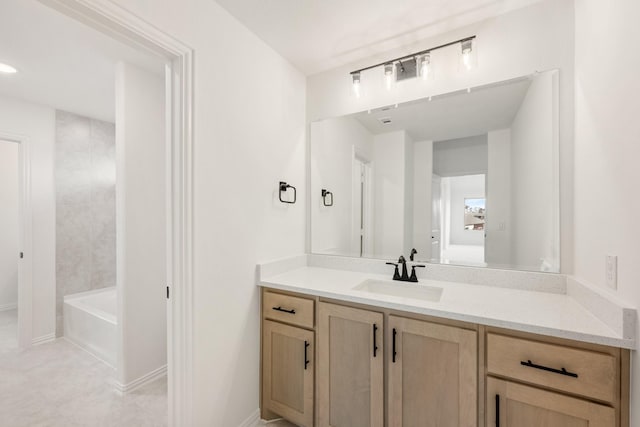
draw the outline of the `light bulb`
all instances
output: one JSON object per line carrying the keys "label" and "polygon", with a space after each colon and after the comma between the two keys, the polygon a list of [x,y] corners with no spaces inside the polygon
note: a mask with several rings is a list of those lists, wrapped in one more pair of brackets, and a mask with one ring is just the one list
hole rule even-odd
{"label": "light bulb", "polygon": [[356,98],[360,98],[361,94],[361,85],[360,72],[354,72],[356,73],[352,73],[352,80],[353,90],[356,97]]}
{"label": "light bulb", "polygon": [[461,42],[461,46],[462,56],[461,58],[462,64],[466,70],[470,70],[473,66],[473,40],[469,39]]}
{"label": "light bulb", "polygon": [[394,67],[393,63],[388,63],[384,65],[384,74],[385,86],[388,91],[390,91],[392,87],[393,79],[393,71]]}
{"label": "light bulb", "polygon": [[419,56],[417,60],[418,64],[419,75],[420,75],[422,79],[426,81],[430,78],[431,74],[431,66],[430,53],[428,53]]}
{"label": "light bulb", "polygon": [[13,74],[17,73],[17,69],[12,66],[8,65],[9,64],[0,63],[0,73],[9,74]]}

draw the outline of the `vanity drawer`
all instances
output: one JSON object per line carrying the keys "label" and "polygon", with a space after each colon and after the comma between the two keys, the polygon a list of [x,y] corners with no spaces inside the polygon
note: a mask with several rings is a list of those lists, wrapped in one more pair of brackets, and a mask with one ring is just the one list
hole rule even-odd
{"label": "vanity drawer", "polygon": [[489,374],[494,374],[575,394],[593,398],[605,402],[613,402],[617,399],[616,358],[609,354],[545,343],[490,333],[487,336],[487,368]]}
{"label": "vanity drawer", "polygon": [[308,328],[314,328],[314,300],[275,293],[266,291],[263,295],[263,316],[266,318],[291,324],[297,325]]}

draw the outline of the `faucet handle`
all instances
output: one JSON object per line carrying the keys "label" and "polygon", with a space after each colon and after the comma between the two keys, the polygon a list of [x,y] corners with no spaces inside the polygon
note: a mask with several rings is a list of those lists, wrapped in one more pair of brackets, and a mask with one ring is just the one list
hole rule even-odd
{"label": "faucet handle", "polygon": [[420,268],[424,268],[427,266],[423,265],[412,265],[412,270],[411,275],[409,279],[410,282],[418,282],[418,281],[415,269],[416,267]]}
{"label": "faucet handle", "polygon": [[395,268],[393,279],[394,280],[400,280],[400,275],[398,269],[398,264],[396,263],[390,262],[386,262],[387,265],[393,265]]}

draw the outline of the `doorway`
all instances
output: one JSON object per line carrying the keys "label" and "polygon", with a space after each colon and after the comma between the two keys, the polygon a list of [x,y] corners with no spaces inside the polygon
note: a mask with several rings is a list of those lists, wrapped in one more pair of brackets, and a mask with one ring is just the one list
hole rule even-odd
{"label": "doorway", "polygon": [[[192,49],[111,3],[91,0],[84,2],[54,1],[41,2],[61,12],[66,18],[88,25],[102,34],[120,42],[124,41],[132,47],[161,56],[166,62],[163,85],[166,91],[165,123],[157,122],[165,131],[161,161],[166,168],[167,174],[165,179],[166,199],[163,209],[166,213],[163,227],[166,231],[167,247],[166,269],[159,284],[159,292],[163,299],[167,288],[168,337],[169,415],[171,425],[191,425],[190,400],[192,375],[191,371],[192,349],[191,335],[193,306],[192,293],[192,217],[191,148],[193,143],[192,128],[192,103],[193,92]],[[28,264],[32,251],[26,249],[32,238],[25,238],[25,257],[23,263],[26,278],[33,270]],[[40,324],[26,327],[29,331],[25,346],[33,344],[32,334],[44,335]],[[27,305],[40,301],[21,289],[19,299]],[[55,317],[55,302],[48,303],[47,324]],[[38,170],[38,156],[34,155],[34,170]],[[30,224],[26,211],[21,217],[25,218],[25,224]]]}
{"label": "doorway", "polygon": [[443,262],[462,263],[480,266],[484,264],[486,205],[485,186],[486,174],[451,176],[441,178],[441,187],[440,196],[445,207],[441,220],[442,226],[442,238],[441,257]]}
{"label": "doorway", "polygon": [[354,256],[363,257],[371,257],[373,252],[372,232],[371,228],[373,211],[372,198],[372,187],[371,183],[372,173],[371,163],[354,152],[353,162],[352,175],[352,252]]}
{"label": "doorway", "polygon": [[14,141],[0,139],[0,269],[0,351],[18,348],[18,297],[20,265],[20,197],[19,178],[20,168],[19,164],[20,156],[19,144]]}

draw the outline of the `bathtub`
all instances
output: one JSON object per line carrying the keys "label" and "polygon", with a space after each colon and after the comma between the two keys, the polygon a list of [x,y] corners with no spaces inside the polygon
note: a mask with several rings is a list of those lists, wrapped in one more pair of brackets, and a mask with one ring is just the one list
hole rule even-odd
{"label": "bathtub", "polygon": [[64,297],[63,314],[64,324],[64,337],[89,352],[112,367],[116,366],[116,344],[117,320],[116,287],[102,289],[73,294]]}

